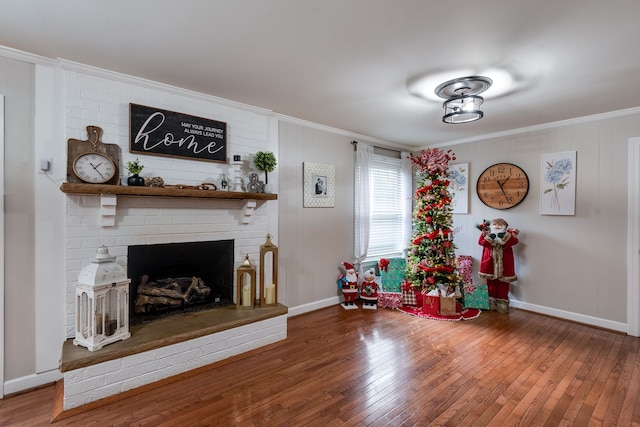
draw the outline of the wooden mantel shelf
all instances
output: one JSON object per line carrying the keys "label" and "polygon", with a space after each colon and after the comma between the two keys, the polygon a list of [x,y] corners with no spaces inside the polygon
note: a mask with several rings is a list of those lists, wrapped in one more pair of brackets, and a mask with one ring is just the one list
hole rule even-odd
{"label": "wooden mantel shelf", "polygon": [[242,210],[242,223],[247,224],[251,222],[251,217],[258,201],[277,200],[277,194],[222,191],[187,188],[178,188],[174,187],[168,188],[146,187],[97,184],[63,183],[60,188],[65,194],[86,195],[93,195],[100,196],[101,204],[101,226],[106,227],[115,226],[117,196],[167,197],[194,198],[241,200],[245,203]]}
{"label": "wooden mantel shelf", "polygon": [[128,196],[174,197],[203,198],[255,200],[277,200],[277,194],[222,191],[195,189],[144,187],[115,185],[95,184],[63,183],[60,188],[64,193],[71,194],[92,194],[96,195],[105,194]]}

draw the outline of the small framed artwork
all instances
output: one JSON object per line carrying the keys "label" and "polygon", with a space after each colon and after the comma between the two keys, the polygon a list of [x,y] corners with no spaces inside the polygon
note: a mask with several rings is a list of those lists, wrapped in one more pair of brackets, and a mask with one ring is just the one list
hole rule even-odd
{"label": "small framed artwork", "polygon": [[543,215],[575,215],[576,175],[576,151],[567,151],[563,152],[542,154],[541,159],[541,171],[540,212]]}
{"label": "small framed artwork", "polygon": [[304,179],[303,198],[303,206],[312,208],[335,207],[335,165],[330,165],[305,162],[303,164]]}
{"label": "small framed artwork", "polygon": [[453,164],[449,166],[448,175],[449,184],[448,188],[452,201],[451,205],[453,214],[468,214],[468,177],[469,163],[462,163],[460,164]]}

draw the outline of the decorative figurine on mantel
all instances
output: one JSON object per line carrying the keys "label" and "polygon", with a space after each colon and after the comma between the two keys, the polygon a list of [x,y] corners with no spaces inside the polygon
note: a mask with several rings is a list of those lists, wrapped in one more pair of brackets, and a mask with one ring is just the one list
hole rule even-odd
{"label": "decorative figurine on mantel", "polygon": [[222,174],[220,180],[220,191],[229,191],[229,184],[225,174]]}
{"label": "decorative figurine on mantel", "polygon": [[346,273],[340,275],[338,281],[338,285],[341,290],[344,297],[344,302],[341,304],[344,309],[349,310],[358,309],[358,306],[354,303],[358,292],[358,276],[352,264],[345,262],[342,263]]}
{"label": "decorative figurine on mantel", "polygon": [[249,176],[249,182],[247,186],[247,191],[251,193],[262,193],[263,191],[263,185],[264,185],[258,178],[258,177],[257,173],[251,173]]}
{"label": "decorative figurine on mantel", "polygon": [[233,177],[233,186],[230,185],[229,190],[236,192],[243,192],[243,186],[242,169],[243,163],[240,155],[234,155],[231,164],[230,172],[230,176]]}
{"label": "decorative figurine on mantel", "polygon": [[481,232],[479,243],[483,247],[483,251],[478,276],[487,280],[490,308],[501,313],[509,313],[509,293],[510,283],[517,280],[514,264],[514,257],[512,247],[519,242],[517,236],[520,230],[509,228],[505,219],[497,218],[479,225]]}

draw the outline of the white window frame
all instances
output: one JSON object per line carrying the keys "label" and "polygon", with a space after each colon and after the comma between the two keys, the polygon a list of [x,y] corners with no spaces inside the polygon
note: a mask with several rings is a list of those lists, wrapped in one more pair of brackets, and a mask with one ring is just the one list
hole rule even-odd
{"label": "white window frame", "polygon": [[[405,199],[411,196],[403,193],[406,186],[403,180],[411,178],[404,175],[403,170],[403,163],[402,159],[377,154],[373,154],[370,170],[370,224],[369,241],[366,262],[387,258],[399,257],[403,255],[407,245],[405,233],[406,227],[404,221],[410,217],[410,213],[406,212],[407,206]],[[382,173],[377,172],[386,166],[392,174],[386,176]],[[390,242],[385,244],[385,239],[394,239]],[[383,180],[381,187],[379,181]]]}

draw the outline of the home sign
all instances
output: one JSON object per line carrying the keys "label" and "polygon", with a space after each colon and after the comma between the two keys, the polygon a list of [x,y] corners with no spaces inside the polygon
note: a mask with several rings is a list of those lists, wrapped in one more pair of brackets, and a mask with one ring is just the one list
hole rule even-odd
{"label": "home sign", "polygon": [[184,158],[196,160],[219,162],[227,162],[226,123],[218,121],[136,104],[130,103],[130,131],[129,152],[135,153]]}

